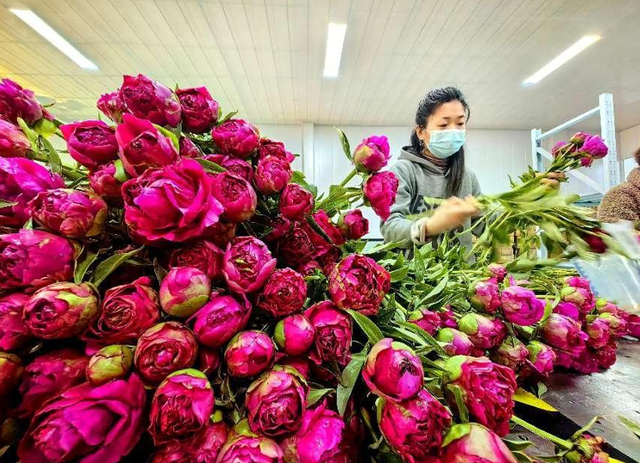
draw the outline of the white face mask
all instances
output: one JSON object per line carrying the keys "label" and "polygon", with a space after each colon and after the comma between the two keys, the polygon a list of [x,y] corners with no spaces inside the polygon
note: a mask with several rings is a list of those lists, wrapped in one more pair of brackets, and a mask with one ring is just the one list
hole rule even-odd
{"label": "white face mask", "polygon": [[427,147],[430,152],[435,156],[441,159],[445,159],[459,151],[466,141],[466,130],[450,129],[448,130],[433,130],[429,131],[430,138]]}

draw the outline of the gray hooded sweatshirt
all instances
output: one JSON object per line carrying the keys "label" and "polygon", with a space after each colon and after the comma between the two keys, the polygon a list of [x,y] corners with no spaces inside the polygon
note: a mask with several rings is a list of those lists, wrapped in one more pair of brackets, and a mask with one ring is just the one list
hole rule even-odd
{"label": "gray hooded sweatshirt", "polygon": [[[414,221],[406,217],[412,215],[419,214],[429,210],[430,206],[425,203],[423,197],[445,198],[448,178],[448,173],[443,171],[424,157],[416,154],[408,147],[403,147],[398,162],[393,165],[390,170],[394,172],[399,181],[395,204],[391,208],[390,218],[381,223],[381,232],[386,241],[403,241],[403,247],[410,248],[414,245],[411,236],[411,228]],[[476,175],[472,172],[466,169],[458,196],[462,198],[468,195],[479,196],[481,191]],[[472,239],[469,233],[460,236],[460,243],[467,248],[471,247]],[[464,230],[471,226],[471,220],[467,219],[463,226]]]}

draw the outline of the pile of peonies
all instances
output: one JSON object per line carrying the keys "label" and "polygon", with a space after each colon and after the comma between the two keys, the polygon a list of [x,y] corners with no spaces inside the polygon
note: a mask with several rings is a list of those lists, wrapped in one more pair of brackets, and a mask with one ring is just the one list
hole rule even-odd
{"label": "pile of peonies", "polygon": [[[507,275],[505,267],[489,265],[490,275],[470,284],[464,275],[448,284],[469,287],[461,306],[440,302],[424,307],[402,307],[408,284],[422,285],[425,278],[404,265],[404,257],[390,245],[367,251],[361,239],[368,231],[368,223],[354,203],[361,201],[386,219],[399,182],[390,171],[381,171],[389,160],[389,144],[384,136],[367,137],[352,153],[343,133],[341,139],[360,185],[346,188],[347,181],[321,196],[290,166],[295,157],[281,143],[260,137],[258,129],[244,120],[221,115],[220,106],[204,87],[175,90],[141,75],[125,77],[120,90],[100,97],[98,107],[113,123],[91,120],[62,125],[35,101],[33,93],[6,79],[0,85],[0,443],[24,463],[149,461],[153,463],[344,463],[366,461],[442,462],[478,461],[515,462],[522,452],[510,450],[500,438],[509,432],[518,382],[548,376],[555,364],[588,373],[615,362],[615,338],[630,333],[638,336],[640,321],[609,303],[595,301],[585,280],[570,278],[555,308]],[[63,164],[47,137],[62,136],[76,167]],[[601,440],[580,440],[580,451],[599,456]],[[424,300],[421,290],[409,299]],[[486,270],[481,262],[470,272]],[[437,292],[428,286],[426,299]]]}

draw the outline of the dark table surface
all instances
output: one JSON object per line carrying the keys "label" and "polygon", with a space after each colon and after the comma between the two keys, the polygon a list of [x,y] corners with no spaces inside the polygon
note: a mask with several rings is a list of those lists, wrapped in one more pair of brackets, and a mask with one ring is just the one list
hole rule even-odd
{"label": "dark table surface", "polygon": [[[613,447],[629,458],[623,460],[640,462],[640,439],[619,420],[620,414],[640,425],[640,342],[624,339],[619,341],[618,360],[608,371],[587,375],[560,373],[555,374],[547,381],[548,391],[542,398],[559,411],[564,417],[548,415],[540,420],[539,427],[553,432],[561,437],[566,438],[579,426],[584,426],[595,416],[602,417],[591,430],[592,434],[600,435]],[[517,429],[516,434],[526,435],[536,443],[532,453],[548,454],[554,448],[529,434]]]}

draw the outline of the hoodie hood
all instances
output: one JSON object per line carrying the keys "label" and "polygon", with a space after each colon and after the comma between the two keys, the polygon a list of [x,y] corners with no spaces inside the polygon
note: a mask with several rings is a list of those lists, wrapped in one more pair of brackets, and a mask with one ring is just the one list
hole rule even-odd
{"label": "hoodie hood", "polygon": [[404,146],[401,150],[399,157],[400,160],[407,160],[420,165],[431,173],[446,176],[448,175],[448,168],[446,172],[444,172],[441,167],[434,164],[422,155],[417,154],[411,146]]}

